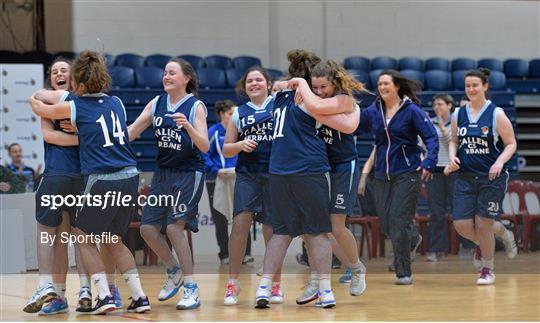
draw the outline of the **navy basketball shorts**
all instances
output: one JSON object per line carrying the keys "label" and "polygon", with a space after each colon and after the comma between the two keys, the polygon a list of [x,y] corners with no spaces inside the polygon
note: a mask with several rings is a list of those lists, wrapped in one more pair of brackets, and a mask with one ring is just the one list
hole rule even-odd
{"label": "navy basketball shorts", "polygon": [[269,173],[247,173],[241,172],[236,174],[236,178],[234,192],[234,198],[233,217],[243,212],[250,212],[254,214],[254,219],[263,224],[271,225],[271,204],[269,182]]}
{"label": "navy basketball shorts", "polygon": [[454,185],[453,208],[453,221],[457,220],[474,219],[475,215],[495,220],[499,220],[502,212],[502,203],[506,192],[509,175],[508,172],[502,172],[500,176],[494,180],[489,180],[487,175],[479,175],[458,173]]}
{"label": "navy basketball shorts", "polygon": [[[84,190],[83,194],[90,194],[92,197],[92,205],[84,205],[79,207],[75,221],[77,228],[88,234],[98,235],[105,233],[122,237],[127,231],[134,215],[137,209],[138,189],[139,177],[138,173],[117,173],[109,174],[93,174],[85,177]],[[122,196],[130,196],[129,203],[125,203],[121,202]],[[97,197],[101,199],[101,203],[96,203],[95,198]]]}
{"label": "navy basketball shorts", "polygon": [[202,196],[204,185],[204,173],[198,171],[182,170],[177,170],[164,168],[156,170],[152,179],[150,191],[147,202],[153,199],[159,201],[170,200],[172,196],[172,203],[154,205],[146,204],[143,208],[143,212],[141,222],[142,225],[149,225],[160,226],[163,232],[167,225],[172,224],[180,220],[186,223],[185,228],[198,233],[198,205]]}
{"label": "navy basketball shorts", "polygon": [[[70,219],[70,223],[73,227],[77,210],[76,201],[71,198],[76,199],[81,192],[83,180],[82,177],[77,177],[61,175],[44,175],[41,179],[35,194],[36,214],[36,221],[41,224],[50,227],[58,227],[62,222],[62,212],[65,211],[69,213]],[[53,205],[46,206],[43,204],[52,204],[53,200],[56,196],[60,196],[64,197],[64,205],[53,209]],[[67,200],[65,199],[67,196],[71,196]],[[45,203],[46,199],[49,203]]]}
{"label": "navy basketball shorts", "polygon": [[333,214],[342,214],[349,215],[353,214],[354,208],[358,198],[357,193],[360,177],[360,168],[356,159],[348,162],[336,164],[331,164],[331,170],[330,174],[331,184],[331,190],[330,213]]}
{"label": "navy basketball shorts", "polygon": [[293,175],[270,175],[270,188],[272,207],[272,218],[273,234],[288,235],[295,237],[304,234],[309,234],[314,235],[332,232],[332,228],[329,213],[330,191],[330,184],[329,173],[323,174]]}

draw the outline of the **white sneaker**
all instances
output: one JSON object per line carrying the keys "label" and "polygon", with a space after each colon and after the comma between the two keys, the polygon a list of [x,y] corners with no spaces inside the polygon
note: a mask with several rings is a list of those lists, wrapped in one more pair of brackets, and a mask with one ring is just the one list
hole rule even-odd
{"label": "white sneaker", "polygon": [[281,288],[281,287],[280,283],[277,283],[273,285],[271,292],[270,303],[273,304],[282,304],[284,301],[284,294]]}
{"label": "white sneaker", "polygon": [[358,296],[363,294],[367,287],[365,277],[366,277],[366,273],[365,272],[357,271],[351,271],[351,272],[350,295],[354,296]]}
{"label": "white sneaker", "polygon": [[[319,293],[318,303],[320,307],[325,308],[331,308],[337,305],[336,304],[336,303],[334,295],[332,291],[333,290],[326,290],[321,293]],[[318,308],[317,304],[316,305]]]}
{"label": "white sneaker", "polygon": [[306,304],[315,300],[320,296],[318,295],[319,289],[319,281],[317,280],[311,280],[306,287],[302,294],[297,299],[296,297],[296,302],[299,306],[300,305]]}
{"label": "white sneaker", "polygon": [[476,283],[478,285],[490,285],[494,284],[495,280],[495,276],[492,270],[488,268],[484,267],[479,271],[479,276]]}
{"label": "white sneaker", "polygon": [[226,291],[224,299],[224,305],[228,306],[232,305],[236,305],[238,302],[238,295],[240,291],[240,286],[232,283],[228,283],[226,287]]}
{"label": "white sneaker", "polygon": [[269,286],[259,286],[256,292],[255,307],[256,308],[269,308],[270,299],[271,293]]}
{"label": "white sneaker", "polygon": [[511,230],[507,230],[506,237],[507,238],[502,240],[504,245],[506,254],[509,259],[511,259],[515,258],[518,252],[517,246],[513,232]]}
{"label": "white sneaker", "polygon": [[436,262],[438,261],[437,254],[436,252],[428,252],[426,257],[426,261],[429,262]]}
{"label": "white sneaker", "polygon": [[163,287],[159,293],[158,298],[159,301],[164,301],[169,299],[175,296],[178,292],[180,288],[183,284],[183,274],[179,267],[175,267],[172,271],[167,273],[167,278]]}
{"label": "white sneaker", "polygon": [[177,303],[176,307],[179,311],[180,310],[194,309],[199,307],[200,303],[198,287],[196,283],[192,283],[188,284],[184,284],[184,295],[182,299]]}
{"label": "white sneaker", "polygon": [[39,312],[42,308],[45,302],[51,301],[57,294],[52,284],[49,283],[45,285],[38,288],[31,297],[23,309],[24,312],[29,313],[35,313]]}

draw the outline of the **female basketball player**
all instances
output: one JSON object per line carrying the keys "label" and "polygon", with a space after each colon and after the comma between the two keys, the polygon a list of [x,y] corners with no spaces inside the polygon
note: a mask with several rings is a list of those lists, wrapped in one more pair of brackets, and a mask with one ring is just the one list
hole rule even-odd
{"label": "female basketball player", "polygon": [[[166,65],[163,76],[163,84],[166,93],[158,96],[149,102],[141,114],[129,128],[129,137],[132,141],[149,126],[153,126],[158,148],[157,162],[158,166],[153,176],[150,195],[170,195],[179,197],[178,204],[171,206],[144,206],[141,224],[141,235],[148,244],[165,263],[167,267],[167,280],[159,295],[159,300],[164,301],[174,296],[184,283],[184,295],[177,305],[177,310],[193,309],[200,306],[198,286],[193,279],[193,269],[192,254],[184,229],[198,232],[198,221],[196,217],[204,183],[204,153],[209,150],[209,144],[206,120],[207,111],[205,105],[196,98],[198,90],[198,79],[192,66],[183,59],[174,58]],[[164,237],[160,231],[164,228],[180,261],[180,269]],[[182,270],[185,275],[182,280]]]}
{"label": "female basketball player", "polygon": [[[418,106],[419,102],[415,93],[415,83],[403,77],[399,72],[392,70],[383,70],[378,79],[378,97],[370,107],[362,112],[359,131],[374,132],[376,148],[374,191],[376,200],[377,210],[381,223],[381,230],[391,238],[394,254],[394,260],[398,285],[410,285],[413,281],[411,267],[411,246],[418,246],[422,238],[414,230],[413,221],[420,188],[420,176],[424,180],[428,180],[436,165],[438,149],[438,138],[435,130],[426,113]],[[421,150],[417,143],[419,135],[427,148],[427,156],[421,161]],[[418,172],[422,170],[422,177]]]}
{"label": "female basketball player", "polygon": [[483,68],[470,71],[465,75],[465,90],[470,102],[464,107],[455,110],[452,122],[452,139],[449,147],[450,171],[459,170],[454,186],[453,218],[455,227],[460,235],[476,243],[481,248],[482,262],[477,281],[477,285],[492,285],[495,281],[493,256],[495,244],[493,233],[502,236],[504,242],[516,244],[509,230],[504,230],[504,226],[494,226],[495,221],[500,215],[509,175],[505,165],[516,151],[516,141],[513,130],[512,124],[502,109],[495,106],[486,96],[489,86],[488,82],[490,71]]}
{"label": "female basketball player", "polygon": [[132,202],[137,199],[138,175],[133,152],[126,137],[125,109],[119,98],[108,96],[102,92],[107,90],[111,80],[103,59],[99,54],[89,51],[83,51],[73,65],[72,79],[75,96],[68,102],[63,102],[53,105],[47,105],[42,102],[59,102],[66,92],[41,90],[29,99],[35,113],[44,118],[56,120],[70,118],[73,125],[77,127],[79,133],[81,172],[84,177],[84,194],[101,197],[117,192],[125,196],[130,196],[130,204],[101,205],[87,201],[78,211],[75,223],[76,227],[74,231],[80,247],[81,256],[98,292],[98,298],[91,314],[99,314],[116,309],[115,301],[110,292],[104,265],[96,246],[97,240],[94,236],[101,236],[101,247],[106,249],[116,261],[132,294],[132,301],[127,310],[131,312],[144,312],[150,310],[149,302],[141,286],[133,255],[122,242],[121,238],[127,230],[135,209]]}
{"label": "female basketball player", "polygon": [[[229,268],[229,278],[224,299],[224,305],[234,305],[238,303],[238,294],[240,290],[238,278],[248,236],[253,218],[263,224],[263,235],[266,244],[272,235],[270,204],[270,196],[268,178],[268,170],[273,137],[273,97],[269,96],[271,81],[269,74],[262,67],[256,66],[248,69],[241,79],[237,82],[237,94],[242,95],[247,95],[250,101],[238,107],[233,113],[232,120],[229,124],[226,135],[223,154],[227,157],[239,155],[236,167],[236,177],[234,200],[233,225],[229,240],[230,263]],[[283,294],[280,283],[281,279],[280,268],[274,277],[270,300],[271,303],[283,303]]]}
{"label": "female basketball player", "polygon": [[[328,173],[330,169],[324,141],[318,136],[317,121],[308,109],[315,111],[326,116],[337,113],[354,111],[354,103],[352,98],[347,96],[339,96],[327,99],[319,99],[312,93],[307,84],[303,85],[298,78],[290,82],[291,87],[298,88],[297,92],[291,91],[283,91],[276,93],[274,104],[274,140],[272,146],[269,170],[270,174],[270,193],[272,197],[273,235],[268,244],[265,255],[263,273],[256,295],[256,308],[267,308],[270,300],[272,277],[282,265],[286,251],[293,237],[303,235],[311,254],[317,256],[312,259],[314,267],[319,274],[319,298],[321,306],[326,308],[335,306],[335,299],[331,287],[330,276],[332,251],[327,233],[332,232],[329,214],[329,182]],[[302,77],[310,83],[313,67],[321,61],[315,54],[301,50],[293,50],[288,53],[290,76]],[[299,102],[303,100],[304,105],[295,105],[295,96]],[[350,132],[354,132],[354,126]]]}
{"label": "female basketball player", "polygon": [[[331,240],[334,253],[338,250],[344,253],[345,260],[351,267],[351,274],[350,295],[361,295],[366,288],[365,281],[366,268],[359,259],[356,241],[353,235],[345,225],[346,217],[352,214],[357,197],[357,190],[359,182],[360,170],[357,160],[356,141],[353,134],[342,133],[327,126],[323,126],[320,131],[326,144],[328,157],[331,169],[330,173],[331,185],[331,209],[332,235]],[[328,60],[315,65],[311,75],[312,91],[322,98],[329,98],[338,95],[352,95],[354,91],[361,91],[365,90],[362,84],[354,79],[344,68],[334,61]],[[318,288],[318,281],[315,274],[303,294],[297,300],[297,304],[304,304],[315,299]]]}

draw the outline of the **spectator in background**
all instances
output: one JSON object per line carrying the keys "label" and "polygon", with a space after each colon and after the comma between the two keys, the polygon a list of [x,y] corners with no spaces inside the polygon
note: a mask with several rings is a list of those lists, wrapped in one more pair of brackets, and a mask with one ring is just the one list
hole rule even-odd
{"label": "spectator in background", "polygon": [[[219,122],[209,128],[209,134],[210,148],[207,154],[205,154],[206,184],[209,197],[212,219],[215,225],[216,237],[220,251],[218,255],[222,265],[227,265],[229,261],[228,242],[229,244],[228,231],[228,217],[214,208],[214,194],[217,176],[226,178],[234,176],[234,170],[230,170],[236,166],[237,156],[228,158],[224,157],[222,153],[226,130],[236,106],[236,104],[230,100],[224,100],[215,102],[215,109],[218,116]],[[248,239],[248,251],[250,251],[251,242]]]}
{"label": "spectator in background", "polygon": [[437,132],[439,143],[438,162],[433,174],[433,179],[426,184],[428,195],[428,204],[431,217],[428,228],[428,248],[427,261],[437,262],[440,255],[448,251],[447,226],[447,210],[451,203],[453,176],[445,176],[443,172],[445,167],[449,164],[448,148],[451,135],[450,129],[451,119],[451,111],[453,111],[453,98],[447,94],[439,94],[434,97],[433,108],[436,116],[432,118],[432,122],[435,126]]}
{"label": "spectator in background", "polygon": [[24,165],[22,158],[23,158],[23,153],[21,145],[17,143],[13,143],[8,146],[8,152],[11,159],[11,164],[6,165],[14,174],[19,175],[24,182],[26,192],[30,192],[35,191],[35,184],[39,175],[41,168],[41,164],[38,168],[36,173],[33,168]]}
{"label": "spectator in background", "polygon": [[0,165],[0,194],[8,194],[21,193],[25,192],[25,185],[23,181],[19,177],[12,173],[12,171],[6,167]]}

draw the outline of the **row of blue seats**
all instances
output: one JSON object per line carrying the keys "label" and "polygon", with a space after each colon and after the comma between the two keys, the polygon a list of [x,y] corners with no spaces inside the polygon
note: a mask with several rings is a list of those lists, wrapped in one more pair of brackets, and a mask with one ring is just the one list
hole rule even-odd
{"label": "row of blue seats", "polygon": [[[134,69],[122,66],[113,66],[109,68],[112,78],[112,84],[113,88],[136,88],[157,89],[162,88],[162,69],[155,67],[138,67]],[[410,79],[416,80],[422,89],[434,91],[464,90],[464,76],[467,70],[458,70],[451,73],[446,71],[438,70],[433,70],[425,72],[413,70],[402,70],[401,74]],[[237,81],[242,77],[243,73],[240,69],[230,68],[225,70],[217,68],[206,67],[196,69],[201,89],[222,89],[235,88]],[[361,70],[350,70],[348,71],[355,76],[358,80],[364,83],[367,88],[375,90],[379,75],[382,70],[375,70],[368,72]],[[489,82],[491,90],[506,90],[506,76],[502,72],[492,71]],[[275,70],[271,70],[272,78],[276,79],[280,77],[281,73]]]}
{"label": "row of blue seats", "polygon": [[[405,77],[416,81],[421,87],[421,89],[431,91],[445,91],[454,90],[462,91],[465,89],[464,76],[470,70],[458,70],[451,72],[440,70],[432,70],[424,72],[415,70],[408,69],[399,71]],[[362,70],[348,69],[349,73],[353,75],[368,88],[376,90],[379,75],[384,70],[380,69],[367,72]],[[492,71],[489,80],[490,89],[495,90],[507,90],[506,81],[506,77],[504,73],[496,71]]]}
{"label": "row of blue seats", "polygon": [[435,70],[453,71],[462,70],[468,70],[480,67],[488,68],[492,71],[496,71],[503,72],[509,78],[540,78],[540,58],[529,60],[514,58],[507,59],[503,61],[495,58],[485,58],[477,61],[470,58],[457,58],[450,61],[446,58],[438,57],[430,58],[426,60],[416,57],[405,57],[398,60],[394,58],[386,56],[381,56],[371,59],[360,56],[351,56],[344,59],[344,68],[351,69],[362,70],[368,72],[372,70],[386,69],[426,71]]}
{"label": "row of blue seats", "polygon": [[[111,66],[109,70],[112,80],[112,87],[117,89],[124,88],[158,89],[163,87],[162,84],[163,68],[145,66],[133,68],[122,66]],[[199,81],[199,87],[202,89],[228,89],[235,88],[237,82],[245,72],[236,68],[229,68],[225,70],[219,68],[209,67],[201,67],[196,69],[196,73]],[[268,71],[274,80],[282,76],[281,71],[269,69]]]}

